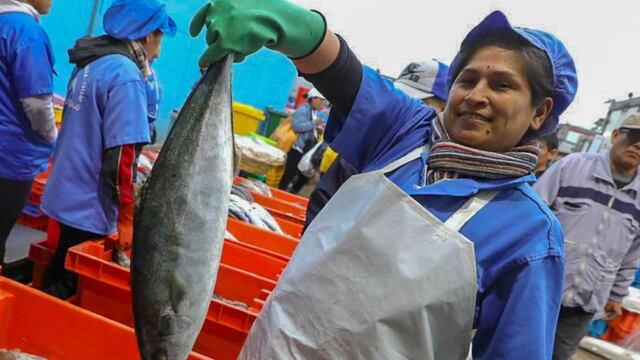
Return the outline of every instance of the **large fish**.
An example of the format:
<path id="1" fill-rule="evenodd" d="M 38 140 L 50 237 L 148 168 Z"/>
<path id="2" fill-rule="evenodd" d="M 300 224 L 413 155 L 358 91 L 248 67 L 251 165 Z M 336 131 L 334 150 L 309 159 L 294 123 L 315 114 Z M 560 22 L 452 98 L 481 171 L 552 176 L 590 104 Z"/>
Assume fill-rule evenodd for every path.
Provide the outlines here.
<path id="1" fill-rule="evenodd" d="M 212 298 L 225 234 L 233 172 L 233 144 L 231 90 L 231 75 L 232 57 L 228 56 L 208 69 L 185 103 L 163 147 L 146 185 L 135 221 L 131 269 L 132 275 L 131 283 L 135 328 L 142 360 L 153 359 L 183 360 L 188 356 L 201 329 Z"/>

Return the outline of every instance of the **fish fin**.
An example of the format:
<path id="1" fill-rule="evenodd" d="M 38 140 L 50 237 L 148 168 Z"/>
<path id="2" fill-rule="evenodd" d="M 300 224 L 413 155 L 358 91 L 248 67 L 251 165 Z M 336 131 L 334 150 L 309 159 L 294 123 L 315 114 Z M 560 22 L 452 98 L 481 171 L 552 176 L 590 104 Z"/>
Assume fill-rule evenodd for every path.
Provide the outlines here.
<path id="1" fill-rule="evenodd" d="M 171 283 L 171 292 L 172 308 L 175 314 L 182 314 L 182 308 L 187 305 L 188 300 L 189 290 L 187 285 L 181 278 L 174 274 Z"/>

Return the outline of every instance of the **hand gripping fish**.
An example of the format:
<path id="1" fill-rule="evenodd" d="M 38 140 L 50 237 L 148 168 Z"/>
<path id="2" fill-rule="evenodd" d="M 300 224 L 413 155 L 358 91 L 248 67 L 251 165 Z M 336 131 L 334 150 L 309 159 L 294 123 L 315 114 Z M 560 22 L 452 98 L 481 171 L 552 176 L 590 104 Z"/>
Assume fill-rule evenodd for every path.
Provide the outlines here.
<path id="1" fill-rule="evenodd" d="M 184 105 L 163 147 L 144 190 L 139 211 L 135 219 L 131 269 L 132 275 L 131 283 L 135 327 L 140 353 L 143 360 L 183 360 L 187 358 L 203 325 L 210 304 L 217 275 L 227 222 L 230 190 L 232 186 L 234 153 L 232 122 L 231 79 L 232 56 L 228 56 L 209 68 Z"/>

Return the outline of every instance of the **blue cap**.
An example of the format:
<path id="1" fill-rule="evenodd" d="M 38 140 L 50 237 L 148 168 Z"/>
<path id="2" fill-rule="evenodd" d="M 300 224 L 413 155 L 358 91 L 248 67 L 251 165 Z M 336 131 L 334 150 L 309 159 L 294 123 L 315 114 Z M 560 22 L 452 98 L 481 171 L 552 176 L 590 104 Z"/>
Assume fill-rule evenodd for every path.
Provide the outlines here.
<path id="1" fill-rule="evenodd" d="M 439 98 L 444 101 L 448 101 L 448 95 L 449 91 L 447 84 L 447 79 L 449 75 L 449 66 L 441 62 L 434 59 L 438 64 L 438 73 L 435 81 L 433 85 L 432 92 Z"/>
<path id="2" fill-rule="evenodd" d="M 177 27 L 173 19 L 168 15 L 164 5 L 156 0 L 115 0 L 107 10 L 104 15 L 103 22 L 106 33 L 114 38 L 122 40 L 134 40 L 142 38 L 159 29 L 164 35 L 171 37 L 176 34 Z"/>
<path id="3" fill-rule="evenodd" d="M 543 136 L 553 132 L 557 129 L 560 115 L 566 110 L 573 100 L 576 94 L 578 85 L 577 74 L 573 59 L 562 42 L 553 35 L 543 31 L 511 26 L 505 14 L 500 11 L 494 11 L 468 33 L 461 45 L 461 49 L 480 39 L 487 33 L 501 29 L 514 32 L 535 47 L 545 52 L 549 59 L 553 69 L 554 89 L 552 98 L 554 102 L 552 112 L 539 130 L 534 134 L 529 135 Z M 460 60 L 460 53 L 458 53 L 451 64 L 451 68 L 455 68 Z M 448 88 L 450 89 L 453 82 L 453 74 L 448 75 Z"/>

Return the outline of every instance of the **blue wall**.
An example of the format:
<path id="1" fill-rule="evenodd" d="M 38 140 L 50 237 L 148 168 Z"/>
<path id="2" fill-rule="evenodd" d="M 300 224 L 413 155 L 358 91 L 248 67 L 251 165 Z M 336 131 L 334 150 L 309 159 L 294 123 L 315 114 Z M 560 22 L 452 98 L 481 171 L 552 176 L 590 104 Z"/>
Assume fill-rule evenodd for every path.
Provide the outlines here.
<path id="1" fill-rule="evenodd" d="M 154 64 L 154 68 L 158 74 L 163 93 L 158 126 L 160 138 L 165 138 L 171 110 L 180 107 L 200 74 L 197 63 L 200 54 L 205 49 L 204 34 L 197 39 L 191 38 L 188 33 L 188 27 L 191 17 L 204 2 L 200 0 L 164 0 L 169 12 L 178 25 L 178 32 L 175 37 L 163 39 L 161 56 Z M 234 65 L 233 92 L 234 100 L 251 105 L 261 110 L 268 106 L 283 110 L 296 74 L 296 70 L 290 60 L 275 52 L 265 49 L 249 57 L 243 63 Z M 54 81 L 55 92 L 64 96 L 73 67 L 68 61 L 67 50 L 71 48 L 78 38 L 87 35 L 90 27 L 92 10 L 94 6 L 94 0 L 75 0 L 71 1 L 54 1 L 51 13 L 42 19 L 42 23 L 49 35 L 55 51 L 57 76 Z M 93 27 L 93 35 L 103 35 L 102 18 L 111 0 L 97 0 L 96 20 Z"/>

